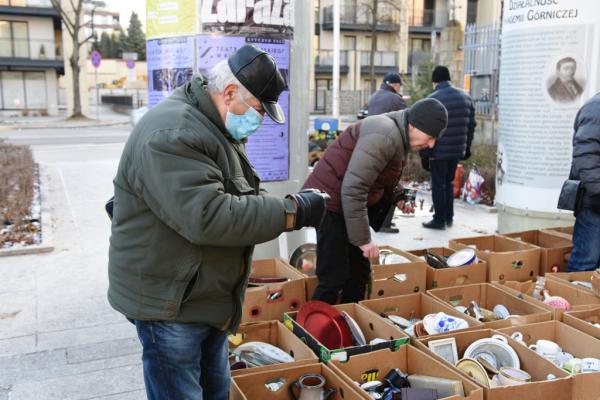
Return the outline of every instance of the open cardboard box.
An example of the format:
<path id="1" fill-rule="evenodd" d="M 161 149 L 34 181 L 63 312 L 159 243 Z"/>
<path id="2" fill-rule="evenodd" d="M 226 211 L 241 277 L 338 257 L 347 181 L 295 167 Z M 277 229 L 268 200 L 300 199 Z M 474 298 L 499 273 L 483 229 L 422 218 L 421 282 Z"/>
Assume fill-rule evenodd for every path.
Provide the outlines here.
<path id="1" fill-rule="evenodd" d="M 572 237 L 574 230 L 574 225 L 569 225 L 571 226 L 557 227 L 544 229 L 544 231 L 550 234 L 564 238 L 569 240 L 572 241 Z"/>
<path id="2" fill-rule="evenodd" d="M 318 285 L 318 280 L 317 276 L 306 276 L 305 278 L 306 296 L 306 300 L 309 301 L 311 300 Z"/>
<path id="3" fill-rule="evenodd" d="M 363 383 L 373 380 L 381 380 L 391 369 L 396 368 L 410 375 L 423 375 L 454 380 L 462 382 L 464 396 L 455 395 L 450 397 L 444 397 L 445 400 L 458 400 L 463 399 L 476 400 L 483 399 L 483 390 L 463 375 L 439 361 L 432 356 L 410 345 L 402 346 L 395 352 L 388 350 L 381 350 L 365 354 L 353 356 L 345 363 L 335 360 L 330 363 L 330 367 L 346 380 L 349 385 L 355 382 Z M 359 389 L 364 399 L 371 399 L 365 390 Z"/>
<path id="4" fill-rule="evenodd" d="M 460 267 L 437 269 L 426 264 L 427 272 L 427 289 L 439 288 L 479 283 L 487 282 L 487 262 L 483 260 L 477 259 L 474 263 Z M 453 254 L 456 250 L 445 247 L 434 247 L 429 250 L 440 256 L 447 257 Z M 425 248 L 420 250 L 412 250 L 408 252 L 419 257 L 423 257 L 427 253 Z"/>
<path id="5" fill-rule="evenodd" d="M 519 331 L 523 336 L 523 341 L 528 345 L 534 344 L 541 339 L 553 341 L 561 347 L 563 352 L 567 352 L 578 358 L 592 357 L 600 359 L 600 341 L 572 327 L 557 321 L 548 321 L 539 323 L 501 329 L 498 331 L 509 336 Z M 584 400 L 597 400 L 600 396 L 600 372 L 594 372 L 590 373 L 582 373 L 574 375 L 573 399 Z"/>
<path id="6" fill-rule="evenodd" d="M 540 247 L 540 267 L 539 274 L 544 275 L 549 272 L 554 272 L 565 271 L 573 246 L 571 241 L 565 238 L 547 233 L 542 230 L 530 230 L 505 234 L 503 235 L 518 240 Z"/>
<path id="7" fill-rule="evenodd" d="M 261 400 L 265 399 L 280 400 L 288 400 L 291 398 L 289 392 L 290 386 L 303 375 L 308 374 L 319 374 L 326 379 L 325 388 L 328 389 L 334 388 L 335 392 L 328 400 L 351 400 L 364 398 L 359 392 L 357 387 L 348 383 L 340 376 L 325 365 L 321 364 L 311 364 L 309 365 L 299 365 L 288 368 L 284 368 L 233 377 L 231 390 L 229 400 Z M 266 384 L 278 379 L 284 380 L 283 386 L 275 392 L 267 388 Z"/>
<path id="8" fill-rule="evenodd" d="M 391 314 L 400 316 L 409 320 L 415 318 L 422 319 L 425 315 L 432 314 L 436 314 L 440 312 L 466 320 L 470 327 L 462 330 L 480 329 L 484 327 L 482 323 L 458 311 L 449 305 L 423 293 L 414 293 L 412 294 L 363 301 L 358 303 L 378 315 L 385 314 Z M 385 321 L 393 324 L 390 320 L 384 318 Z"/>
<path id="9" fill-rule="evenodd" d="M 311 364 L 318 363 L 318 359 L 312 350 L 279 321 L 267 321 L 241 325 L 238 330 L 238 334 L 241 334 L 243 338 L 242 344 L 255 341 L 263 342 L 271 344 L 279 348 L 294 357 L 294 362 L 291 363 L 262 366 L 230 371 L 232 376 L 237 376 L 262 371 L 285 368 L 292 365 Z M 231 351 L 237 347 L 230 342 L 229 347 Z"/>
<path id="10" fill-rule="evenodd" d="M 519 297 L 518 293 L 510 292 L 488 283 L 482 283 L 457 287 L 432 289 L 428 291 L 428 294 L 453 306 L 461 306 L 468 307 L 472 301 L 476 301 L 479 306 L 491 311 L 496 305 L 501 304 L 505 306 L 511 314 L 517 316 L 506 319 L 488 322 L 484 323 L 485 327 L 494 329 L 524 324 L 546 321 L 550 320 L 552 316 L 551 312 L 543 307 Z"/>
<path id="11" fill-rule="evenodd" d="M 596 305 L 600 305 L 600 299 L 584 289 L 558 280 L 552 280 L 546 279 L 545 283 L 545 287 L 552 296 L 559 296 L 565 298 L 571 305 L 573 310 L 584 310 Z M 493 282 L 494 285 L 523 298 L 528 301 L 546 309 L 552 312 L 552 318 L 560 321 L 564 311 L 561 309 L 554 308 L 533 297 L 535 286 L 535 282 Z"/>
<path id="12" fill-rule="evenodd" d="M 591 282 L 591 278 L 595 271 L 582 271 L 580 272 L 566 272 L 548 273 L 545 275 L 547 280 L 556 280 L 563 283 L 567 283 L 572 284 L 571 282 L 575 281 L 586 282 Z M 589 293 L 593 294 L 593 290 L 584 286 L 578 285 L 572 285 L 578 288 L 589 292 Z"/>
<path id="13" fill-rule="evenodd" d="M 600 323 L 600 306 L 586 310 L 571 311 L 563 313 L 563 322 L 568 325 L 573 327 L 581 331 L 598 339 L 600 339 L 600 329 L 587 322 L 592 321 L 595 323 Z"/>
<path id="14" fill-rule="evenodd" d="M 242 323 L 273 320 L 282 320 L 283 313 L 296 310 L 305 303 L 306 295 L 305 279 L 303 275 L 282 259 L 278 258 L 272 259 L 253 260 L 252 267 L 251 277 L 286 277 L 289 281 L 278 283 L 274 283 L 259 287 L 248 287 L 246 290 L 242 313 Z"/>
<path id="15" fill-rule="evenodd" d="M 536 246 L 499 235 L 484 236 L 455 239 L 449 241 L 449 247 L 456 250 L 462 249 L 468 247 L 475 247 L 477 256 L 488 263 L 488 282 L 505 280 L 524 281 L 533 279 L 538 275 L 540 264 L 540 248 Z"/>
<path id="16" fill-rule="evenodd" d="M 327 348 L 301 326 L 296 321 L 297 312 L 284 313 L 284 324 L 297 336 L 301 339 L 319 356 L 321 361 L 327 362 L 331 359 L 346 360 L 352 355 L 359 354 L 381 349 L 388 348 L 395 350 L 400 346 L 409 342 L 409 338 L 407 334 L 399 328 L 392 324 L 387 323 L 383 318 L 377 315 L 360 305 L 355 303 L 343 304 L 333 306 L 340 312 L 345 311 L 357 322 L 366 339 L 367 345 L 361 346 L 353 346 L 337 349 L 331 349 Z M 369 342 L 376 338 L 380 338 L 386 341 L 376 344 L 370 345 Z"/>
<path id="17" fill-rule="evenodd" d="M 572 400 L 573 380 L 569 374 L 527 347 L 520 344 L 507 336 L 508 344 L 514 349 L 520 359 L 520 367 L 531 375 L 532 381 L 523 385 L 488 388 L 484 387 L 484 396 L 488 400 L 566 400 Z M 480 330 L 460 332 L 415 340 L 415 345 L 420 349 L 430 354 L 447 365 L 452 365 L 430 350 L 428 346 L 428 341 L 449 338 L 455 338 L 459 360 L 463 358 L 463 354 L 470 345 L 478 339 L 489 338 L 498 333 L 493 330 L 485 329 Z M 479 386 L 484 386 L 454 366 L 451 366 Z M 547 380 L 548 374 L 553 374 L 557 379 Z"/>
<path id="18" fill-rule="evenodd" d="M 386 249 L 406 258 L 410 262 L 391 264 L 374 264 L 372 259 L 371 277 L 367 294 L 367 298 L 372 299 L 419 292 L 426 290 L 426 280 L 427 272 L 426 263 L 421 259 L 414 255 L 390 246 L 381 246 L 380 250 Z"/>
<path id="19" fill-rule="evenodd" d="M 382 245 L 378 247 L 380 252 L 389 251 L 395 254 L 400 255 L 414 262 L 422 262 L 424 261 L 415 256 L 411 254 L 392 246 L 386 245 Z M 392 264 L 380 264 L 379 258 L 370 258 L 371 266 L 388 265 Z"/>

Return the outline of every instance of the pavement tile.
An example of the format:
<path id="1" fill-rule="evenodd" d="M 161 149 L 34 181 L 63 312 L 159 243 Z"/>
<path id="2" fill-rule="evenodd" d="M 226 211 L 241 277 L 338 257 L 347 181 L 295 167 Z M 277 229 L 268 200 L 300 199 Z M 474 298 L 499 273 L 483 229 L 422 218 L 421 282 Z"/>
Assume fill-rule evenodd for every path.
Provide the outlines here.
<path id="1" fill-rule="evenodd" d="M 134 326 L 130 322 L 126 321 L 125 322 L 113 324 L 105 324 L 94 326 L 50 332 L 38 333 L 37 351 L 40 351 L 96 343 L 104 342 L 110 340 L 131 338 L 136 336 L 136 331 Z"/>
<path id="2" fill-rule="evenodd" d="M 35 278 L 36 270 L 34 265 L 30 262 L 18 262 L 9 263 L 7 258 L 1 260 L 0 273 L 1 278 L 0 281 L 0 295 L 7 293 L 11 293 L 23 291 L 31 291 L 35 289 Z"/>
<path id="3" fill-rule="evenodd" d="M 113 340 L 105 342 L 88 345 L 84 345 L 75 347 L 69 347 L 67 350 L 67 362 L 72 364 L 115 357 L 136 354 L 140 354 L 142 349 L 140 342 L 137 337 L 118 340 Z"/>
<path id="4" fill-rule="evenodd" d="M 34 290 L 24 292 L 7 293 L 0 295 L 0 339 L 6 339 L 34 334 L 36 327 L 36 298 Z"/>
<path id="5" fill-rule="evenodd" d="M 112 395 L 98 397 L 88 398 L 84 400 L 145 400 L 147 399 L 145 390 L 137 390 L 123 393 L 119 393 Z M 1 400 L 1 396 L 0 399 Z"/>
<path id="6" fill-rule="evenodd" d="M 36 335 L 27 335 L 26 336 L 16 337 L 0 340 L 0 357 L 10 356 L 17 355 L 25 354 L 35 352 L 36 348 Z"/>

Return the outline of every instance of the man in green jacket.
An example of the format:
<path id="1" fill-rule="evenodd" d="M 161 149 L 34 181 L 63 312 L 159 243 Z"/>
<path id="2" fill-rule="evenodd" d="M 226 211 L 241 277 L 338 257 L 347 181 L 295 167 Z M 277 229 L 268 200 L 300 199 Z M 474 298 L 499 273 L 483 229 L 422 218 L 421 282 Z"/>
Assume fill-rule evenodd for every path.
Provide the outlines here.
<path id="1" fill-rule="evenodd" d="M 146 390 L 149 399 L 227 399 L 230 378 L 228 360 L 227 332 L 236 330 L 240 322 L 243 298 L 249 275 L 253 246 L 275 238 L 283 232 L 310 226 L 318 226 L 326 210 L 327 195 L 315 190 L 304 191 L 284 198 L 269 195 L 259 190 L 259 177 L 244 152 L 245 139 L 259 128 L 265 113 L 277 123 L 284 123 L 284 115 L 277 101 L 286 85 L 272 57 L 254 46 L 246 45 L 214 67 L 207 82 L 200 76 L 196 76 L 144 116 L 133 131 L 124 149 L 114 182 L 114 204 L 109 255 L 109 280 L 108 299 L 112 307 L 123 314 L 135 324 L 143 349 L 142 357 Z"/>

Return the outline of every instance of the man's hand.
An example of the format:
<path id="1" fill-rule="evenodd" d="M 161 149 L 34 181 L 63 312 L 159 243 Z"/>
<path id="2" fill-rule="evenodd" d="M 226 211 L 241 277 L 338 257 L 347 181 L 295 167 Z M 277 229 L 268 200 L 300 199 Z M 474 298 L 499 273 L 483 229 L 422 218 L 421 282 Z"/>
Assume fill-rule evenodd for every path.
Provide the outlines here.
<path id="1" fill-rule="evenodd" d="M 299 193 L 285 196 L 294 200 L 297 206 L 294 227 L 295 231 L 304 227 L 319 227 L 324 217 L 327 210 L 327 204 L 330 199 L 329 195 L 316 189 L 302 189 Z"/>
<path id="2" fill-rule="evenodd" d="M 358 247 L 362 250 L 364 257 L 369 259 L 374 258 L 378 258 L 379 256 L 379 249 L 377 245 L 377 244 L 372 241 L 369 242 L 369 243 Z"/>
<path id="3" fill-rule="evenodd" d="M 396 206 L 400 210 L 405 214 L 414 214 L 415 211 L 414 206 L 411 202 L 406 202 L 403 200 L 402 200 L 398 202 Z"/>

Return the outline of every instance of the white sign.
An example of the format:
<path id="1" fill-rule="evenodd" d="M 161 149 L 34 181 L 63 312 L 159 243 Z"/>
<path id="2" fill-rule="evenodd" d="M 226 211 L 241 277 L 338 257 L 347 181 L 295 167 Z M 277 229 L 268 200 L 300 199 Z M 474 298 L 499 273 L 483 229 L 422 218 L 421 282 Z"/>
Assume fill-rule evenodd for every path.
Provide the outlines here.
<path id="1" fill-rule="evenodd" d="M 598 91 L 600 71 L 598 58 L 600 51 L 600 25 L 597 17 L 600 12 L 600 2 L 592 0 L 509 0 L 504 3 L 499 95 L 499 133 L 496 192 L 496 199 L 499 204 L 520 209 L 549 212 L 557 212 L 557 200 L 563 181 L 569 176 L 572 154 L 573 121 L 577 111 L 585 101 Z"/>

